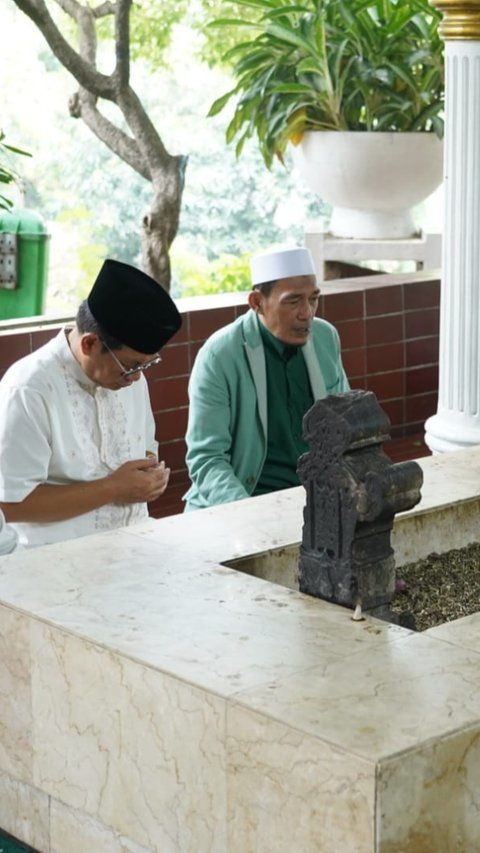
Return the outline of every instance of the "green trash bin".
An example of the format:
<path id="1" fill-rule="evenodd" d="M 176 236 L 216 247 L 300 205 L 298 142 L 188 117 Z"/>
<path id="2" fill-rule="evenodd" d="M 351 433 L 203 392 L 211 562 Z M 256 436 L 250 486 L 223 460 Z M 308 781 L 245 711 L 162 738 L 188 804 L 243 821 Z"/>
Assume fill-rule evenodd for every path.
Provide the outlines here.
<path id="1" fill-rule="evenodd" d="M 44 313 L 47 284 L 48 264 L 48 236 L 43 218 L 33 210 L 15 208 L 11 211 L 0 211 L 0 320 L 38 315 Z"/>

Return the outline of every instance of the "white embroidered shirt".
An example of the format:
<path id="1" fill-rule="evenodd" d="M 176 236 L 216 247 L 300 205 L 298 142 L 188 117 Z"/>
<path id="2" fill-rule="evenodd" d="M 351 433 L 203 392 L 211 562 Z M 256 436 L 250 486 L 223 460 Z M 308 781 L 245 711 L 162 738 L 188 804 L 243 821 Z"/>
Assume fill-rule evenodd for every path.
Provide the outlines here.
<path id="1" fill-rule="evenodd" d="M 156 454 L 155 425 L 144 376 L 124 389 L 114 391 L 96 386 L 85 374 L 70 352 L 64 329 L 53 340 L 10 367 L 0 383 L 0 501 L 20 502 L 40 484 L 64 484 L 99 479 L 113 472 L 126 461 L 143 458 L 148 451 Z M 51 543 L 132 524 L 147 517 L 147 507 L 144 503 L 123 505 L 110 504 L 68 520 L 51 523 L 20 523 L 11 525 L 18 532 L 20 543 L 29 546 Z"/>

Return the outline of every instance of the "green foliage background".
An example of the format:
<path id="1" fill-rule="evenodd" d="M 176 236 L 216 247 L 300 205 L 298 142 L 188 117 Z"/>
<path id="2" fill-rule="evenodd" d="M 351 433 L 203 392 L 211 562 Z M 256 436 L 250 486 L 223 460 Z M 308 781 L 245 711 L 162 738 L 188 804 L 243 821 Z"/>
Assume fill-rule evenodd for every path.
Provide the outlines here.
<path id="1" fill-rule="evenodd" d="M 298 182 L 290 169 L 279 168 L 274 175 L 267 171 L 254 145 L 239 162 L 223 140 L 228 116 L 208 120 L 207 111 L 216 94 L 230 82 L 227 73 L 211 64 L 218 59 L 210 47 L 209 64 L 197 57 L 205 45 L 189 24 L 177 23 L 187 8 L 187 3 L 143 1 L 133 12 L 132 49 L 137 58 L 132 67 L 132 84 L 147 107 L 169 151 L 189 155 L 179 233 L 172 247 L 173 293 L 178 296 L 248 288 L 247 256 L 273 242 L 302 239 L 305 218 L 319 217 L 327 208 Z M 43 214 L 51 237 L 47 314 L 72 311 L 87 292 L 103 257 L 112 256 L 134 264 L 140 263 L 140 223 L 150 199 L 151 186 L 108 151 L 81 122 L 69 117 L 67 104 L 76 86 L 51 54 L 35 27 L 9 0 L 0 0 L 0 14 L 5 35 L 0 77 L 2 96 L 2 122 L 8 123 L 9 137 L 33 154 L 19 169 L 25 181 L 25 205 Z M 188 13 L 190 23 L 201 23 L 201 7 L 193 5 Z M 105 68 L 108 53 L 105 44 Z"/>
<path id="2" fill-rule="evenodd" d="M 295 3 L 285 0 L 232 0 L 226 7 L 225 16 L 211 23 L 220 33 L 235 34 L 237 43 L 224 54 L 224 60 L 231 63 L 236 85 L 216 100 L 210 109 L 215 116 L 234 100 L 235 110 L 226 132 L 227 142 L 236 142 L 237 155 L 242 152 L 245 141 L 255 136 L 266 165 L 270 167 L 275 156 L 282 157 L 291 138 L 298 137 L 307 130 L 394 131 L 432 131 L 442 138 L 444 81 L 443 42 L 438 32 L 440 13 L 426 0 L 307 0 Z"/>
<path id="3" fill-rule="evenodd" d="M 10 196 L 4 194 L 3 188 L 13 183 L 18 176 L 18 172 L 15 167 L 16 158 L 20 155 L 25 156 L 30 156 L 28 152 L 20 149 L 8 142 L 6 134 L 2 128 L 0 128 L 0 182 L 3 186 L 0 195 L 0 210 L 10 210 L 13 204 Z"/>
<path id="4" fill-rule="evenodd" d="M 227 32 L 220 37 L 205 25 L 226 8 L 222 0 L 140 0 L 132 10 L 132 84 L 146 106 L 169 152 L 189 155 L 179 232 L 172 246 L 173 294 L 177 296 L 247 289 L 249 255 L 273 243 L 302 240 L 306 219 L 327 218 L 330 210 L 297 179 L 286 151 L 286 168 L 279 164 L 271 171 L 266 169 L 256 142 L 246 144 L 239 160 L 225 142 L 225 131 L 233 113 L 233 105 L 214 118 L 206 118 L 210 107 L 219 94 L 232 86 L 231 74 L 220 60 L 233 35 Z M 44 216 L 51 239 L 47 313 L 74 312 L 79 300 L 86 295 L 103 258 L 110 256 L 135 264 L 140 264 L 140 224 L 150 198 L 151 186 L 106 149 L 81 122 L 70 118 L 67 102 L 77 86 L 52 55 L 35 26 L 8 0 L 0 0 L 3 42 L 0 69 L 1 108 L 0 123 L 16 146 L 31 151 L 31 158 L 16 158 L 15 166 L 24 178 L 24 204 Z M 101 44 L 103 70 L 109 71 L 111 59 L 107 42 Z M 112 118 L 117 118 L 116 109 L 111 107 Z"/>

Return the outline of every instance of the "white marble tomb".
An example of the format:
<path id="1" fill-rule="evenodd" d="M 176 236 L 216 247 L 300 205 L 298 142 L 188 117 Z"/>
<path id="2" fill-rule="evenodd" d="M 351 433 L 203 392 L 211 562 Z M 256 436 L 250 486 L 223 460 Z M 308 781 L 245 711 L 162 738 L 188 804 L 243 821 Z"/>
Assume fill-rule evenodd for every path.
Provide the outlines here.
<path id="1" fill-rule="evenodd" d="M 216 853 L 477 853 L 480 848 L 480 614 L 419 634 L 371 619 L 355 624 L 349 611 L 222 565 L 227 561 L 290 547 L 300 541 L 304 490 L 300 488 L 8 556 L 0 559 L 0 826 L 44 853 Z M 420 460 L 426 477 L 421 505 L 396 519 L 394 538 L 399 563 L 411 559 L 414 552 L 442 550 L 479 539 L 480 448 Z"/>

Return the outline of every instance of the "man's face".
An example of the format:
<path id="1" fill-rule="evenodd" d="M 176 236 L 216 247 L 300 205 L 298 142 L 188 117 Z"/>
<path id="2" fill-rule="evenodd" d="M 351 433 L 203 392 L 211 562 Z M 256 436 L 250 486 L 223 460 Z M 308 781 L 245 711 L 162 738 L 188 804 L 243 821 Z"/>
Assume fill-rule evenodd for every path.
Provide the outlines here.
<path id="1" fill-rule="evenodd" d="M 149 365 L 158 358 L 158 354 L 143 354 L 125 346 L 115 350 L 105 349 L 100 339 L 95 335 L 84 335 L 82 339 L 90 338 L 88 349 L 82 346 L 83 356 L 81 366 L 88 377 L 98 386 L 111 390 L 119 390 L 126 387 L 139 380 L 142 372 L 142 366 Z M 124 371 L 134 370 L 126 376 Z"/>
<path id="2" fill-rule="evenodd" d="M 313 321 L 317 308 L 320 291 L 316 284 L 315 276 L 304 275 L 280 280 L 274 285 L 268 296 L 264 296 L 257 290 L 252 291 L 250 304 L 266 327 L 276 338 L 286 344 L 298 346 L 304 345 L 308 339 Z"/>

